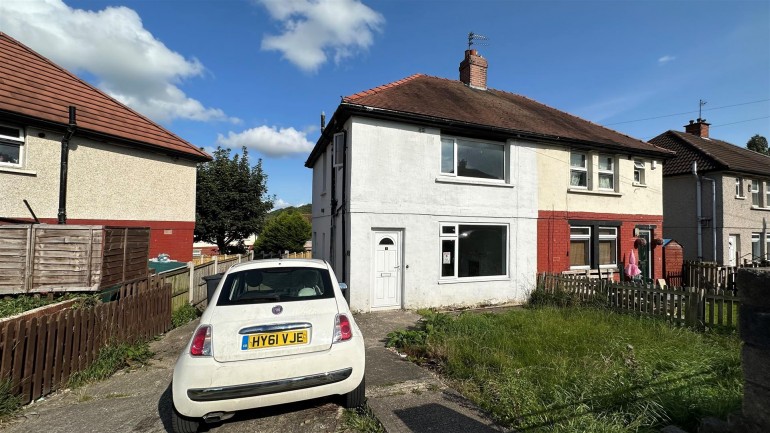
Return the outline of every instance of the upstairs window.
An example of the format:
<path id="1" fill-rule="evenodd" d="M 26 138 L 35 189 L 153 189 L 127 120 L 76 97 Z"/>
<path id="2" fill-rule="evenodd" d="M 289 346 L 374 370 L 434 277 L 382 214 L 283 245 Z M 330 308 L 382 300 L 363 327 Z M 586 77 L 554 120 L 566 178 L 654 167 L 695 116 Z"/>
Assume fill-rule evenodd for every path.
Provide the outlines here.
<path id="1" fill-rule="evenodd" d="M 504 145 L 492 143 L 450 138 L 441 138 L 441 174 L 473 178 L 498 180 L 505 181 L 505 150 Z"/>
<path id="2" fill-rule="evenodd" d="M 755 206 L 760 206 L 759 182 L 759 181 L 755 180 L 751 180 L 750 183 L 750 190 L 752 197 L 752 205 Z"/>
<path id="3" fill-rule="evenodd" d="M 735 192 L 736 198 L 742 198 L 744 197 L 743 190 L 743 179 L 737 176 L 736 181 L 735 188 Z"/>
<path id="4" fill-rule="evenodd" d="M 586 153 L 572 152 L 570 156 L 570 187 L 584 188 L 588 187 L 587 177 L 588 169 L 588 161 Z"/>
<path id="5" fill-rule="evenodd" d="M 770 182 L 765 182 L 765 207 L 770 207 Z"/>
<path id="6" fill-rule="evenodd" d="M 609 155 L 599 155 L 598 173 L 599 181 L 599 189 L 612 190 L 616 189 L 614 181 L 615 176 L 614 168 L 615 170 L 614 157 Z"/>
<path id="7" fill-rule="evenodd" d="M 634 183 L 641 184 L 645 184 L 645 164 L 643 160 L 639 159 L 634 159 Z"/>
<path id="8" fill-rule="evenodd" d="M 0 124 L 0 165 L 9 165 L 20 166 L 22 163 L 24 139 L 25 136 L 23 128 L 8 125 Z"/>
<path id="9" fill-rule="evenodd" d="M 333 161 L 334 167 L 341 167 L 343 166 L 345 151 L 345 132 L 334 134 L 334 145 Z"/>

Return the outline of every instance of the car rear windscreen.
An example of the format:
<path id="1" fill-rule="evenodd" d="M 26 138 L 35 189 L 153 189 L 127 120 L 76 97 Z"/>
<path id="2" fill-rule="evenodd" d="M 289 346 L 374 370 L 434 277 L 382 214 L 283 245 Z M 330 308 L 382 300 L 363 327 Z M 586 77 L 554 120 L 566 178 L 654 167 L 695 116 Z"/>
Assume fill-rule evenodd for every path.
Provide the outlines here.
<path id="1" fill-rule="evenodd" d="M 259 303 L 300 301 L 331 298 L 334 296 L 332 283 L 328 271 L 324 269 L 301 267 L 277 267 L 275 268 L 251 269 L 231 273 L 227 276 L 217 303 L 218 306 L 253 304 Z"/>

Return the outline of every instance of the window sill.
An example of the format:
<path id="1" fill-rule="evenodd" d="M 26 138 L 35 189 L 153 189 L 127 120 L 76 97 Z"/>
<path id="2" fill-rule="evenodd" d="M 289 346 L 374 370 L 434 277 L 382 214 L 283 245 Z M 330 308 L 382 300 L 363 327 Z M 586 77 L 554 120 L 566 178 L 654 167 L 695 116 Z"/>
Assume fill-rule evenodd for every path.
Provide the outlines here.
<path id="1" fill-rule="evenodd" d="M 761 207 L 753 205 L 751 207 L 752 210 L 756 210 L 761 211 L 770 212 L 770 207 Z"/>
<path id="2" fill-rule="evenodd" d="M 437 183 L 448 183 L 459 184 L 478 185 L 498 187 L 509 188 L 513 188 L 514 185 L 500 181 L 492 181 L 477 179 L 468 178 L 446 177 L 442 176 L 436 178 L 435 181 Z"/>
<path id="3" fill-rule="evenodd" d="M 624 194 L 612 191 L 608 191 L 590 190 L 586 189 L 568 188 L 568 193 L 594 195 L 607 196 L 620 197 Z"/>
<path id="4" fill-rule="evenodd" d="M 647 188 L 648 186 L 648 185 L 643 183 L 633 182 L 632 185 L 634 187 Z"/>
<path id="5" fill-rule="evenodd" d="M 18 174 L 31 176 L 35 176 L 37 175 L 36 171 L 21 169 L 22 168 L 17 168 L 2 166 L 0 166 L 0 172 L 4 172 Z"/>
<path id="6" fill-rule="evenodd" d="M 746 197 L 744 196 L 740 196 L 736 195 L 735 198 L 735 199 L 740 200 L 745 200 Z"/>
<path id="7" fill-rule="evenodd" d="M 506 275 L 507 276 L 500 276 L 478 277 L 470 277 L 450 279 L 439 279 L 438 282 L 439 285 L 446 284 L 472 283 L 480 282 L 503 281 L 510 281 L 510 277 Z"/>

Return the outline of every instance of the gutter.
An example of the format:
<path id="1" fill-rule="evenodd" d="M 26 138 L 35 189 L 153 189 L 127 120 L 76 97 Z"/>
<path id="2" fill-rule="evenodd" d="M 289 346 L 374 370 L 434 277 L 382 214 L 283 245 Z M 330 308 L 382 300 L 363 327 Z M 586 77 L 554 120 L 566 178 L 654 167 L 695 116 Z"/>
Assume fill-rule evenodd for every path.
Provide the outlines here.
<path id="1" fill-rule="evenodd" d="M 61 144 L 60 180 L 59 189 L 59 199 L 58 220 L 58 224 L 66 224 L 66 206 L 67 186 L 68 164 L 69 143 L 77 129 L 76 118 L 76 106 L 69 106 L 69 121 L 67 129 L 62 139 Z"/>

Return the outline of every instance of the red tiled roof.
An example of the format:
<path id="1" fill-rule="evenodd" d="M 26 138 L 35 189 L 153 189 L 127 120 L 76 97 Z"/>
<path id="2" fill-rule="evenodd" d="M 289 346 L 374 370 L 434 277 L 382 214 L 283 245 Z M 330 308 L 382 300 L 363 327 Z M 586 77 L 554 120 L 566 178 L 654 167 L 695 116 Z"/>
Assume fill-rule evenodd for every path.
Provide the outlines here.
<path id="1" fill-rule="evenodd" d="M 670 130 L 650 140 L 654 144 L 676 152 L 676 156 L 665 164 L 663 170 L 664 175 L 690 174 L 692 170 L 692 162 L 697 161 L 698 171 L 727 170 L 770 176 L 770 157 L 732 144 L 724 141 L 711 138 L 704 138 L 689 133 Z"/>
<path id="2" fill-rule="evenodd" d="M 211 160 L 210 155 L 112 98 L 4 33 L 0 32 L 0 112 L 12 113 L 63 125 L 68 123 L 68 108 L 71 104 L 77 107 L 77 123 L 79 134 L 91 132 L 117 139 L 166 150 L 182 156 L 201 161 Z"/>
<path id="3" fill-rule="evenodd" d="M 671 154 L 666 150 L 556 109 L 520 95 L 493 89 L 483 90 L 473 89 L 458 81 L 418 74 L 401 80 L 343 98 L 343 104 L 350 104 L 455 121 L 482 126 L 557 138 L 594 143 L 627 151 L 632 150 L 650 152 L 666 155 Z"/>

